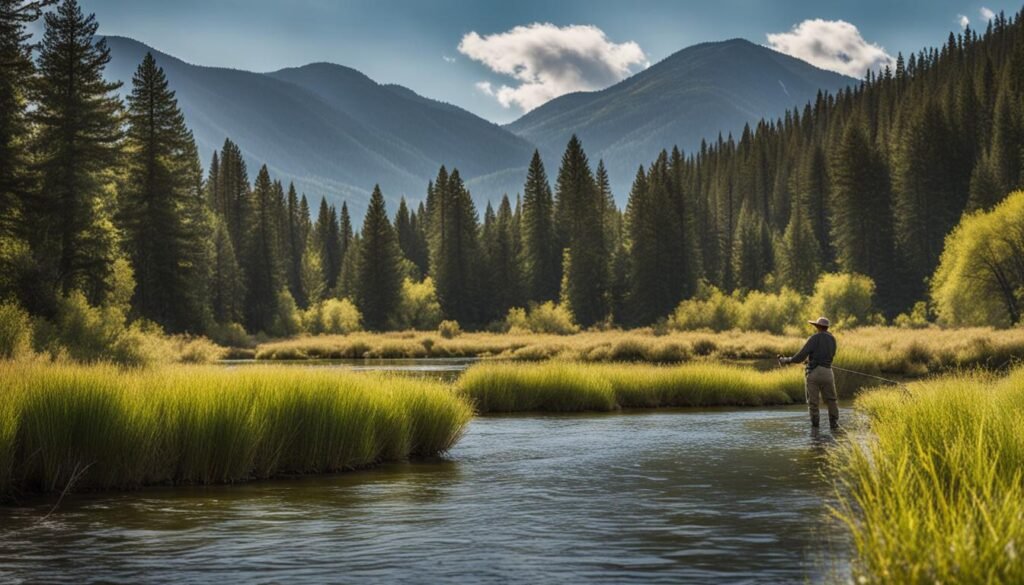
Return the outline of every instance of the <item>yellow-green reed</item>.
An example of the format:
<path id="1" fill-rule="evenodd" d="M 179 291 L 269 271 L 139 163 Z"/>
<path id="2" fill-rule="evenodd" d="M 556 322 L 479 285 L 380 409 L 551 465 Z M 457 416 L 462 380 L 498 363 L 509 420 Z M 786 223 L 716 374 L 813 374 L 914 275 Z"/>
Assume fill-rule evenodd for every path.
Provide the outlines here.
<path id="1" fill-rule="evenodd" d="M 535 411 L 608 411 L 620 408 L 645 408 L 679 406 L 711 406 L 789 404 L 803 399 L 802 370 L 795 367 L 762 372 L 738 366 L 698 363 L 675 366 L 660 366 L 641 364 L 593 364 L 557 361 L 538 364 L 506 363 L 485 363 L 474 365 L 460 379 L 458 387 L 475 405 L 480 413 Z"/>
<path id="2" fill-rule="evenodd" d="M 128 488 L 157 483 L 227 483 L 284 474 L 340 471 L 413 456 L 429 456 L 445 451 L 456 441 L 472 414 L 471 406 L 444 384 L 406 377 L 272 366 L 235 369 L 185 365 L 126 370 L 114 366 L 2 362 L 0 372 L 0 498 L 22 492 L 61 491 L 72 482 L 76 489 Z"/>
<path id="3" fill-rule="evenodd" d="M 850 441 L 833 453 L 839 484 L 840 504 L 835 512 L 849 529 L 856 552 L 854 574 L 861 583 L 1024 583 L 1024 426 L 1024 369 L 1017 369 L 1001 380 L 989 374 L 965 373 L 910 385 L 909 390 L 882 389 L 861 395 L 856 405 L 869 416 L 868 434 Z"/>

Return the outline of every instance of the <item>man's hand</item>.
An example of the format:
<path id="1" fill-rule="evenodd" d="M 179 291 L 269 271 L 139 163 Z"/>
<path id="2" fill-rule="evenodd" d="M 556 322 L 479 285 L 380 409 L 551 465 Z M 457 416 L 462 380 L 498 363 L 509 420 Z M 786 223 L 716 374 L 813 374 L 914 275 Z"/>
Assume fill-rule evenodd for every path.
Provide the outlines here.
<path id="1" fill-rule="evenodd" d="M 784 365 L 789 363 L 790 362 L 790 358 L 786 357 L 780 355 L 779 357 L 778 355 L 778 362 L 780 365 Z"/>

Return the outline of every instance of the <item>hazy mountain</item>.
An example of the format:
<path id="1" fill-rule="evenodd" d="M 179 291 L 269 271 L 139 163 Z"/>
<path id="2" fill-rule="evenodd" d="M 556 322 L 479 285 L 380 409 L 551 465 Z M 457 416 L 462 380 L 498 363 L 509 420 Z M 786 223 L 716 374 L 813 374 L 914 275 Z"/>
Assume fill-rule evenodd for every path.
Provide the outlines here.
<path id="1" fill-rule="evenodd" d="M 192 65 L 125 37 L 106 37 L 112 54 L 107 76 L 124 82 L 123 93 L 129 93 L 133 73 L 147 51 L 151 51 L 164 69 L 198 144 L 204 166 L 228 136 L 237 143 L 246 157 L 252 179 L 260 164 L 267 163 L 274 177 L 294 184 L 315 201 L 323 194 L 336 203 L 346 198 L 359 221 L 373 185 L 378 182 L 392 206 L 402 194 L 418 202 L 441 163 L 459 169 L 478 202 L 520 192 L 534 143 L 542 151 L 552 182 L 564 147 L 573 132 L 579 135 L 594 165 L 602 157 L 609 170 L 616 198 L 624 204 L 637 165 L 649 163 L 661 149 L 677 144 L 687 150 L 695 149 L 703 138 L 714 139 L 720 131 L 738 133 L 745 123 L 780 114 L 813 98 L 819 89 L 835 90 L 854 81 L 743 40 L 701 44 L 686 49 L 603 91 L 567 94 L 536 109 L 503 128 L 458 107 L 426 98 L 405 87 L 378 83 L 354 69 L 324 62 L 267 73 Z"/>
<path id="2" fill-rule="evenodd" d="M 741 39 L 690 46 L 620 83 L 600 91 L 572 93 L 555 99 L 533 110 L 505 127 L 539 147 L 548 165 L 556 164 L 571 134 L 578 134 L 593 164 L 602 157 L 609 171 L 614 193 L 620 202 L 624 202 L 638 165 L 651 162 L 661 149 L 678 145 L 687 152 L 699 148 L 702 137 L 712 141 L 721 133 L 739 135 L 745 123 L 754 123 L 762 118 L 782 116 L 786 110 L 813 100 L 819 89 L 834 91 L 856 81 L 851 78 L 819 69 L 803 61 Z"/>
<path id="3" fill-rule="evenodd" d="M 132 75 L 147 51 L 151 51 L 164 69 L 197 142 L 205 166 L 227 136 L 238 144 L 247 158 L 251 180 L 261 164 L 267 163 L 273 176 L 285 182 L 294 181 L 297 188 L 316 200 L 323 194 L 335 202 L 346 198 L 359 221 L 374 184 L 379 183 L 387 198 L 393 202 L 403 195 L 419 201 L 441 164 L 458 167 L 473 188 L 488 184 L 499 190 L 515 189 L 525 171 L 510 173 L 510 169 L 527 165 L 533 146 L 504 129 L 455 106 L 425 98 L 404 87 L 379 84 L 355 70 L 337 65 L 321 63 L 264 74 L 231 69 L 191 65 L 126 37 L 106 37 L 113 56 L 106 76 L 124 82 L 123 93 L 130 92 Z M 483 196 L 501 195 L 500 190 Z M 511 183 L 509 187 L 498 185 L 503 181 Z"/>

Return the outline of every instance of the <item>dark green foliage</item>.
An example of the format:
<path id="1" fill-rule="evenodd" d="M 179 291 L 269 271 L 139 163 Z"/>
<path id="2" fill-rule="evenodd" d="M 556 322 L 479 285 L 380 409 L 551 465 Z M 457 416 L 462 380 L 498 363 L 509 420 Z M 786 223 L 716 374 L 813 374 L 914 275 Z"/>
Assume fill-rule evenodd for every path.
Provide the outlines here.
<path id="1" fill-rule="evenodd" d="M 767 223 L 759 213 L 744 205 L 739 216 L 736 236 L 733 240 L 732 267 L 735 288 L 745 291 L 764 289 L 766 276 L 771 272 L 773 262 L 771 237 Z"/>
<path id="2" fill-rule="evenodd" d="M 0 61 L 3 65 L 0 74 L 0 299 L 21 293 L 23 298 L 31 295 L 21 280 L 26 277 L 33 278 L 33 262 L 24 239 L 26 235 L 22 205 L 28 198 L 33 186 L 28 148 L 30 137 L 28 118 L 28 87 L 35 69 L 28 42 L 30 38 L 25 26 L 39 19 L 42 8 L 53 1 L 0 0 Z"/>
<path id="3" fill-rule="evenodd" d="M 822 272 L 822 256 L 818 241 L 811 222 L 806 215 L 806 207 L 802 201 L 796 199 L 793 203 L 789 222 L 776 247 L 775 260 L 777 281 L 779 285 L 788 287 L 805 295 L 810 295 L 819 276 Z"/>
<path id="4" fill-rule="evenodd" d="M 402 275 L 402 258 L 396 235 L 387 215 L 384 199 L 379 186 L 375 186 L 363 225 L 356 284 L 356 303 L 363 315 L 364 325 L 368 330 L 375 331 L 383 330 L 398 308 L 401 293 Z"/>
<path id="5" fill-rule="evenodd" d="M 326 200 L 322 197 L 314 229 L 314 236 L 318 246 L 325 277 L 326 290 L 331 291 L 336 290 L 343 258 L 343 245 L 337 213 L 334 207 L 328 206 Z"/>
<path id="6" fill-rule="evenodd" d="M 430 272 L 434 279 L 439 302 L 445 315 L 467 327 L 480 324 L 481 315 L 480 294 L 482 284 L 479 269 L 479 230 L 477 213 L 469 192 L 465 187 L 456 168 L 450 174 L 442 166 L 429 192 L 428 212 L 430 216 L 429 246 L 430 250 Z"/>
<path id="7" fill-rule="evenodd" d="M 490 322 L 504 318 L 510 308 L 523 305 L 522 285 L 523 280 L 516 235 L 517 229 L 511 204 L 506 194 L 502 199 L 496 214 L 488 207 L 482 233 L 482 239 L 484 250 L 484 293 L 481 303 L 484 309 L 483 322 Z"/>
<path id="8" fill-rule="evenodd" d="M 215 321 L 222 324 L 240 323 L 244 317 L 245 290 L 243 278 L 228 229 L 222 218 L 217 217 L 214 221 L 212 244 L 211 302 Z"/>
<path id="9" fill-rule="evenodd" d="M 251 198 L 251 209 L 244 235 L 244 245 L 241 263 L 246 285 L 245 323 L 249 331 L 270 331 L 274 323 L 278 294 L 284 286 L 283 270 L 278 245 L 279 214 L 280 209 L 279 194 L 271 180 L 266 165 L 260 169 L 253 187 Z"/>
<path id="10" fill-rule="evenodd" d="M 895 251 L 891 207 L 891 192 L 887 166 L 879 153 L 871 146 L 861 124 L 852 122 L 847 127 L 835 153 L 831 166 L 832 188 L 834 202 L 832 234 L 839 267 L 845 272 L 863 274 L 870 277 L 878 284 L 879 292 L 892 302 L 896 276 L 893 256 Z"/>
<path id="11" fill-rule="evenodd" d="M 66 0 L 44 17 L 46 27 L 37 60 L 39 75 L 32 87 L 31 98 L 35 107 L 29 115 L 37 130 L 32 146 L 34 169 L 40 178 L 38 188 L 27 199 L 25 209 L 28 235 L 45 297 L 34 299 L 36 309 L 52 310 L 56 294 L 81 290 L 93 304 L 103 301 L 110 289 L 109 281 L 117 253 L 118 234 L 111 224 L 113 193 L 113 170 L 118 162 L 122 132 L 120 117 L 121 102 L 113 93 L 120 85 L 104 81 L 103 70 L 109 59 L 109 52 L 103 41 L 94 42 L 97 24 L 93 15 L 84 16 L 76 0 Z"/>
<path id="12" fill-rule="evenodd" d="M 302 285 L 302 266 L 308 232 L 309 219 L 307 203 L 306 216 L 302 215 L 302 210 L 294 184 L 289 184 L 283 233 L 286 274 L 288 289 L 299 307 L 306 308 L 309 304 L 307 295 Z"/>
<path id="13" fill-rule="evenodd" d="M 395 218 L 395 229 L 403 255 L 415 266 L 417 279 L 421 279 L 427 273 L 429 261 L 429 254 L 427 248 L 425 234 L 422 229 L 421 212 L 418 216 L 416 211 L 410 211 L 403 196 L 400 201 L 399 208 Z"/>
<path id="14" fill-rule="evenodd" d="M 118 219 L 124 233 L 124 246 L 133 267 L 136 283 L 132 304 L 138 314 L 159 324 L 169 331 L 202 332 L 207 325 L 210 313 L 207 291 L 209 260 L 207 244 L 210 240 L 210 230 L 201 187 L 201 172 L 194 143 L 163 72 L 148 53 L 133 80 L 133 89 L 128 99 L 126 152 L 127 179 L 121 195 Z"/>
<path id="15" fill-rule="evenodd" d="M 238 146 L 229 139 L 225 139 L 219 158 L 215 158 L 211 166 L 207 188 L 209 202 L 214 212 L 222 218 L 230 236 L 232 244 L 236 251 L 241 251 L 244 227 L 248 222 L 250 190 L 246 164 Z"/>
<path id="16" fill-rule="evenodd" d="M 524 191 L 521 222 L 522 264 L 526 280 L 526 295 L 529 300 L 538 303 L 558 298 L 561 267 L 561 250 L 558 244 L 554 223 L 554 201 L 543 163 L 536 149 L 530 163 Z"/>
<path id="17" fill-rule="evenodd" d="M 589 327 L 605 319 L 608 315 L 607 291 L 609 278 L 604 224 L 605 200 L 596 182 L 581 144 L 577 137 L 573 135 L 563 156 L 556 183 L 555 208 L 555 224 L 558 231 L 559 245 L 570 253 L 571 265 L 563 267 L 562 296 L 580 326 Z"/>

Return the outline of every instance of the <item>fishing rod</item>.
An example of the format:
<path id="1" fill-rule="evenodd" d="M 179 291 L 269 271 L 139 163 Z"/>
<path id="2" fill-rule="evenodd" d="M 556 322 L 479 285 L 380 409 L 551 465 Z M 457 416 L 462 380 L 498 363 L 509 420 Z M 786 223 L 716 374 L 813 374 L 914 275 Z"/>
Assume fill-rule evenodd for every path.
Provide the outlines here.
<path id="1" fill-rule="evenodd" d="M 904 382 L 886 378 L 880 376 L 843 368 L 832 365 L 832 369 L 879 380 L 896 386 L 906 394 L 911 397 L 913 396 L 908 385 Z"/>

